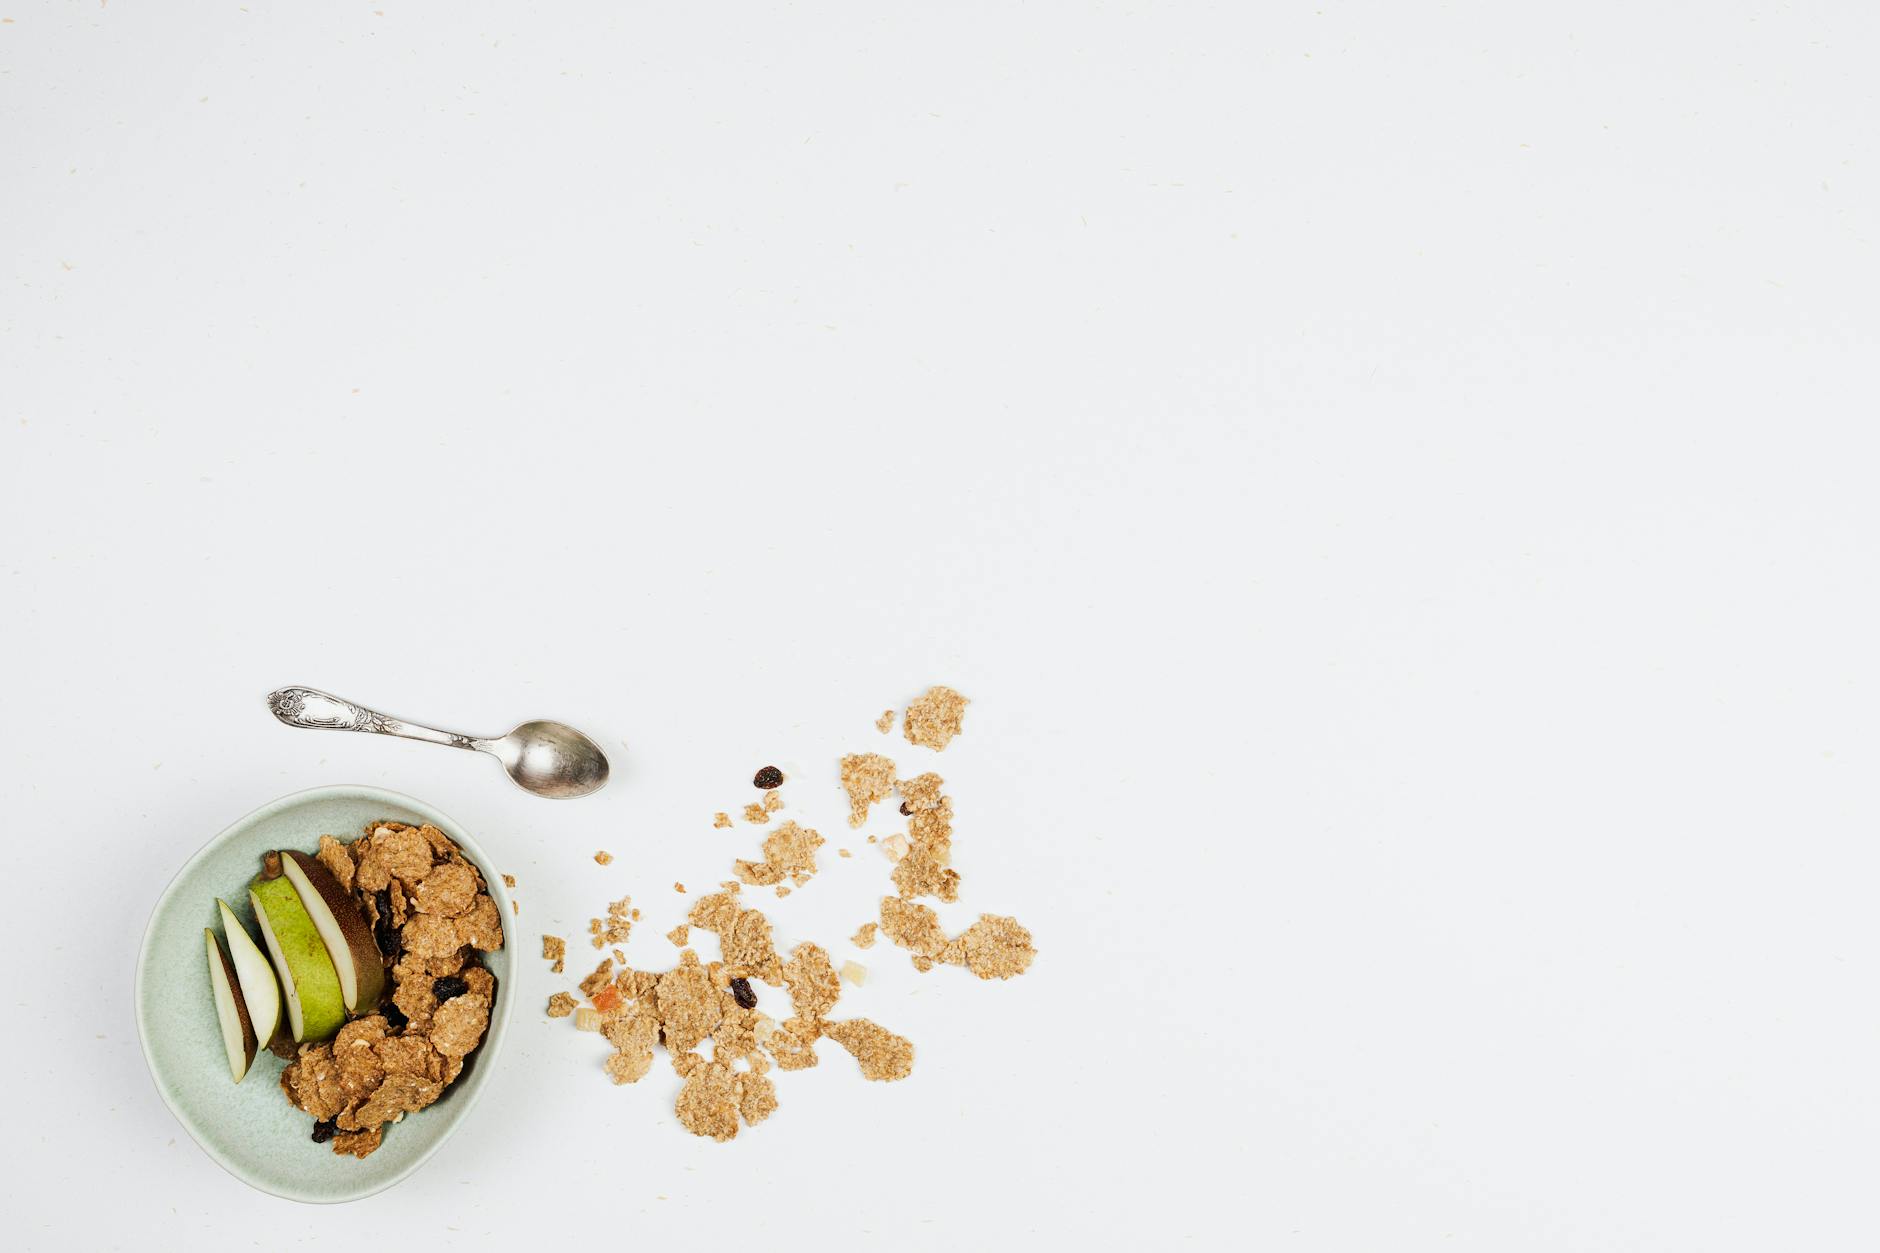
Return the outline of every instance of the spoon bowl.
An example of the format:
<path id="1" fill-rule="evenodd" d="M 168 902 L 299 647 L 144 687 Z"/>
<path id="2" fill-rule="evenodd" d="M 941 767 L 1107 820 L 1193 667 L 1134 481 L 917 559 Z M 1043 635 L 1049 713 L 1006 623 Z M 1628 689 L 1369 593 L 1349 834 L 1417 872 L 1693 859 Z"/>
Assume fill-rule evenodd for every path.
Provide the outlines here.
<path id="1" fill-rule="evenodd" d="M 610 769 L 608 760 L 597 744 L 578 730 L 556 721 L 536 720 L 523 723 L 498 740 L 480 742 L 477 746 L 499 757 L 513 781 L 524 790 L 540 796 L 559 799 L 586 796 L 606 784 Z"/>

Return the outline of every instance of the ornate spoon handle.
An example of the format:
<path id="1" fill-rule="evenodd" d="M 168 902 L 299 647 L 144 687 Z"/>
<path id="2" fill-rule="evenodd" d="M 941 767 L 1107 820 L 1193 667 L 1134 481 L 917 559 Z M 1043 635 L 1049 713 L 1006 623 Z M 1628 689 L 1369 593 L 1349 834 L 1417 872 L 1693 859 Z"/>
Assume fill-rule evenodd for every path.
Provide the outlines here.
<path id="1" fill-rule="evenodd" d="M 394 736 L 465 749 L 478 749 L 480 745 L 477 738 L 404 721 L 315 689 L 296 686 L 273 691 L 268 697 L 269 707 L 276 718 L 289 726 L 310 729 L 332 729 L 366 732 Z"/>

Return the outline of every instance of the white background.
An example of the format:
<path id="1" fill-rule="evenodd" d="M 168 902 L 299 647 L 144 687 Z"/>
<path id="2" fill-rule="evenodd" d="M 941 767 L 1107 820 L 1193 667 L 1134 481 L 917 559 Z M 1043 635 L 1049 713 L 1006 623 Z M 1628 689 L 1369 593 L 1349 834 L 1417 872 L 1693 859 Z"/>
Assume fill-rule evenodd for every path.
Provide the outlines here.
<path id="1" fill-rule="evenodd" d="M 9 1244 L 37 1249 L 716 1247 L 1475 1249 L 1872 1248 L 1880 1098 L 1876 936 L 1875 290 L 1875 17 L 1863 4 L 552 4 L 0 3 L 0 714 L 0 799 L 9 865 L 1 1159 Z M 669 1071 L 617 1090 L 598 1071 L 602 1045 L 538 1013 L 557 981 L 528 959 L 502 1069 L 462 1132 L 415 1178 L 370 1202 L 319 1210 L 265 1198 L 224 1175 L 182 1134 L 147 1081 L 127 1000 L 143 920 L 169 874 L 212 832 L 271 796 L 327 782 L 405 789 L 462 819 L 519 880 L 524 948 L 630 890 L 646 912 L 630 956 L 663 965 L 687 885 L 715 883 L 756 838 L 708 826 L 767 760 L 799 764 L 787 798 L 843 844 L 835 756 L 880 745 L 871 718 L 938 680 L 973 697 L 965 735 L 935 760 L 958 804 L 959 927 L 981 910 L 1020 916 L 1042 953 L 1023 979 L 990 985 L 878 946 L 847 1005 L 916 1039 L 911 1080 L 867 1085 L 830 1045 L 818 1070 L 781 1076 L 778 1114 L 722 1146 L 676 1126 Z M 624 749 L 603 795 L 555 805 L 513 791 L 493 763 L 433 748 L 277 727 L 260 696 L 299 681 L 473 732 L 559 716 Z M 870 852 L 770 910 L 783 939 L 842 943 L 886 882 Z"/>

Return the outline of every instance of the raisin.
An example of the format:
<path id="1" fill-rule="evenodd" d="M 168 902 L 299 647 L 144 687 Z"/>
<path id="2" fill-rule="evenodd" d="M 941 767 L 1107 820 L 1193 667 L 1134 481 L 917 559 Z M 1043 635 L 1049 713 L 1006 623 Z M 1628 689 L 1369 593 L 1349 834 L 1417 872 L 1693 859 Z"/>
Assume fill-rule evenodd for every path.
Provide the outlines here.
<path id="1" fill-rule="evenodd" d="M 468 984 L 462 977 L 452 975 L 442 977 L 434 981 L 432 990 L 437 1001 L 442 1003 L 464 994 L 468 989 Z"/>
<path id="2" fill-rule="evenodd" d="M 912 812 L 908 803 L 904 801 L 899 807 L 899 812 L 903 815 L 911 815 Z"/>
<path id="3" fill-rule="evenodd" d="M 784 780 L 784 776 L 781 770 L 774 766 L 765 766 L 757 771 L 753 779 L 753 786 L 765 790 L 773 789 L 781 785 Z"/>
<path id="4" fill-rule="evenodd" d="M 380 1011 L 383 1017 L 387 1020 L 388 1030 L 395 1031 L 401 1031 L 409 1025 L 409 1020 L 405 1013 L 394 1003 L 388 1000 Z"/>
<path id="5" fill-rule="evenodd" d="M 393 923 L 391 913 L 391 901 L 389 888 L 380 890 L 375 897 L 377 917 L 374 928 L 375 943 L 383 956 L 394 960 L 400 955 L 402 948 L 400 933 Z"/>
<path id="6" fill-rule="evenodd" d="M 312 1131 L 311 1140 L 316 1143 L 324 1143 L 332 1139 L 336 1131 L 336 1123 L 334 1119 L 327 1119 L 315 1123 Z"/>
<path id="7" fill-rule="evenodd" d="M 757 1003 L 756 995 L 749 983 L 748 979 L 740 977 L 731 980 L 730 987 L 737 1004 L 744 1009 L 754 1009 Z"/>

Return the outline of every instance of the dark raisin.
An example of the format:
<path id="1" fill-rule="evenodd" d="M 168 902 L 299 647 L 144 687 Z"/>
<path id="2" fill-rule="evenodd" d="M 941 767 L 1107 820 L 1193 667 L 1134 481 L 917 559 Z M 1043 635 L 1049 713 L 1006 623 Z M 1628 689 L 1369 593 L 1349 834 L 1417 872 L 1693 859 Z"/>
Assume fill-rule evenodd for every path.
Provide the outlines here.
<path id="1" fill-rule="evenodd" d="M 462 995 L 469 990 L 465 979 L 453 975 L 439 978 L 433 982 L 433 994 L 437 1001 L 441 1003 Z"/>
<path id="2" fill-rule="evenodd" d="M 756 995 L 747 978 L 733 978 L 730 983 L 730 987 L 737 1004 L 744 1009 L 754 1009 L 757 1003 Z"/>
<path id="3" fill-rule="evenodd" d="M 899 812 L 903 815 L 911 815 L 912 812 L 908 803 L 904 801 L 899 807 Z"/>
<path id="4" fill-rule="evenodd" d="M 336 1122 L 332 1118 L 314 1123 L 311 1138 L 314 1143 L 323 1143 L 332 1139 L 336 1130 Z"/>
<path id="5" fill-rule="evenodd" d="M 402 947 L 399 931 L 392 923 L 390 889 L 382 889 L 375 895 L 375 902 L 377 917 L 374 927 L 374 937 L 381 954 L 388 958 L 396 959 L 400 954 Z"/>
<path id="6" fill-rule="evenodd" d="M 392 1031 L 401 1031 L 409 1025 L 409 1020 L 402 1010 L 393 1002 L 387 1001 L 380 1011 L 387 1021 L 388 1029 Z"/>
<path id="7" fill-rule="evenodd" d="M 755 787 L 766 790 L 773 789 L 781 785 L 784 780 L 784 776 L 781 770 L 774 766 L 765 766 L 757 771 L 753 779 L 753 783 Z"/>

